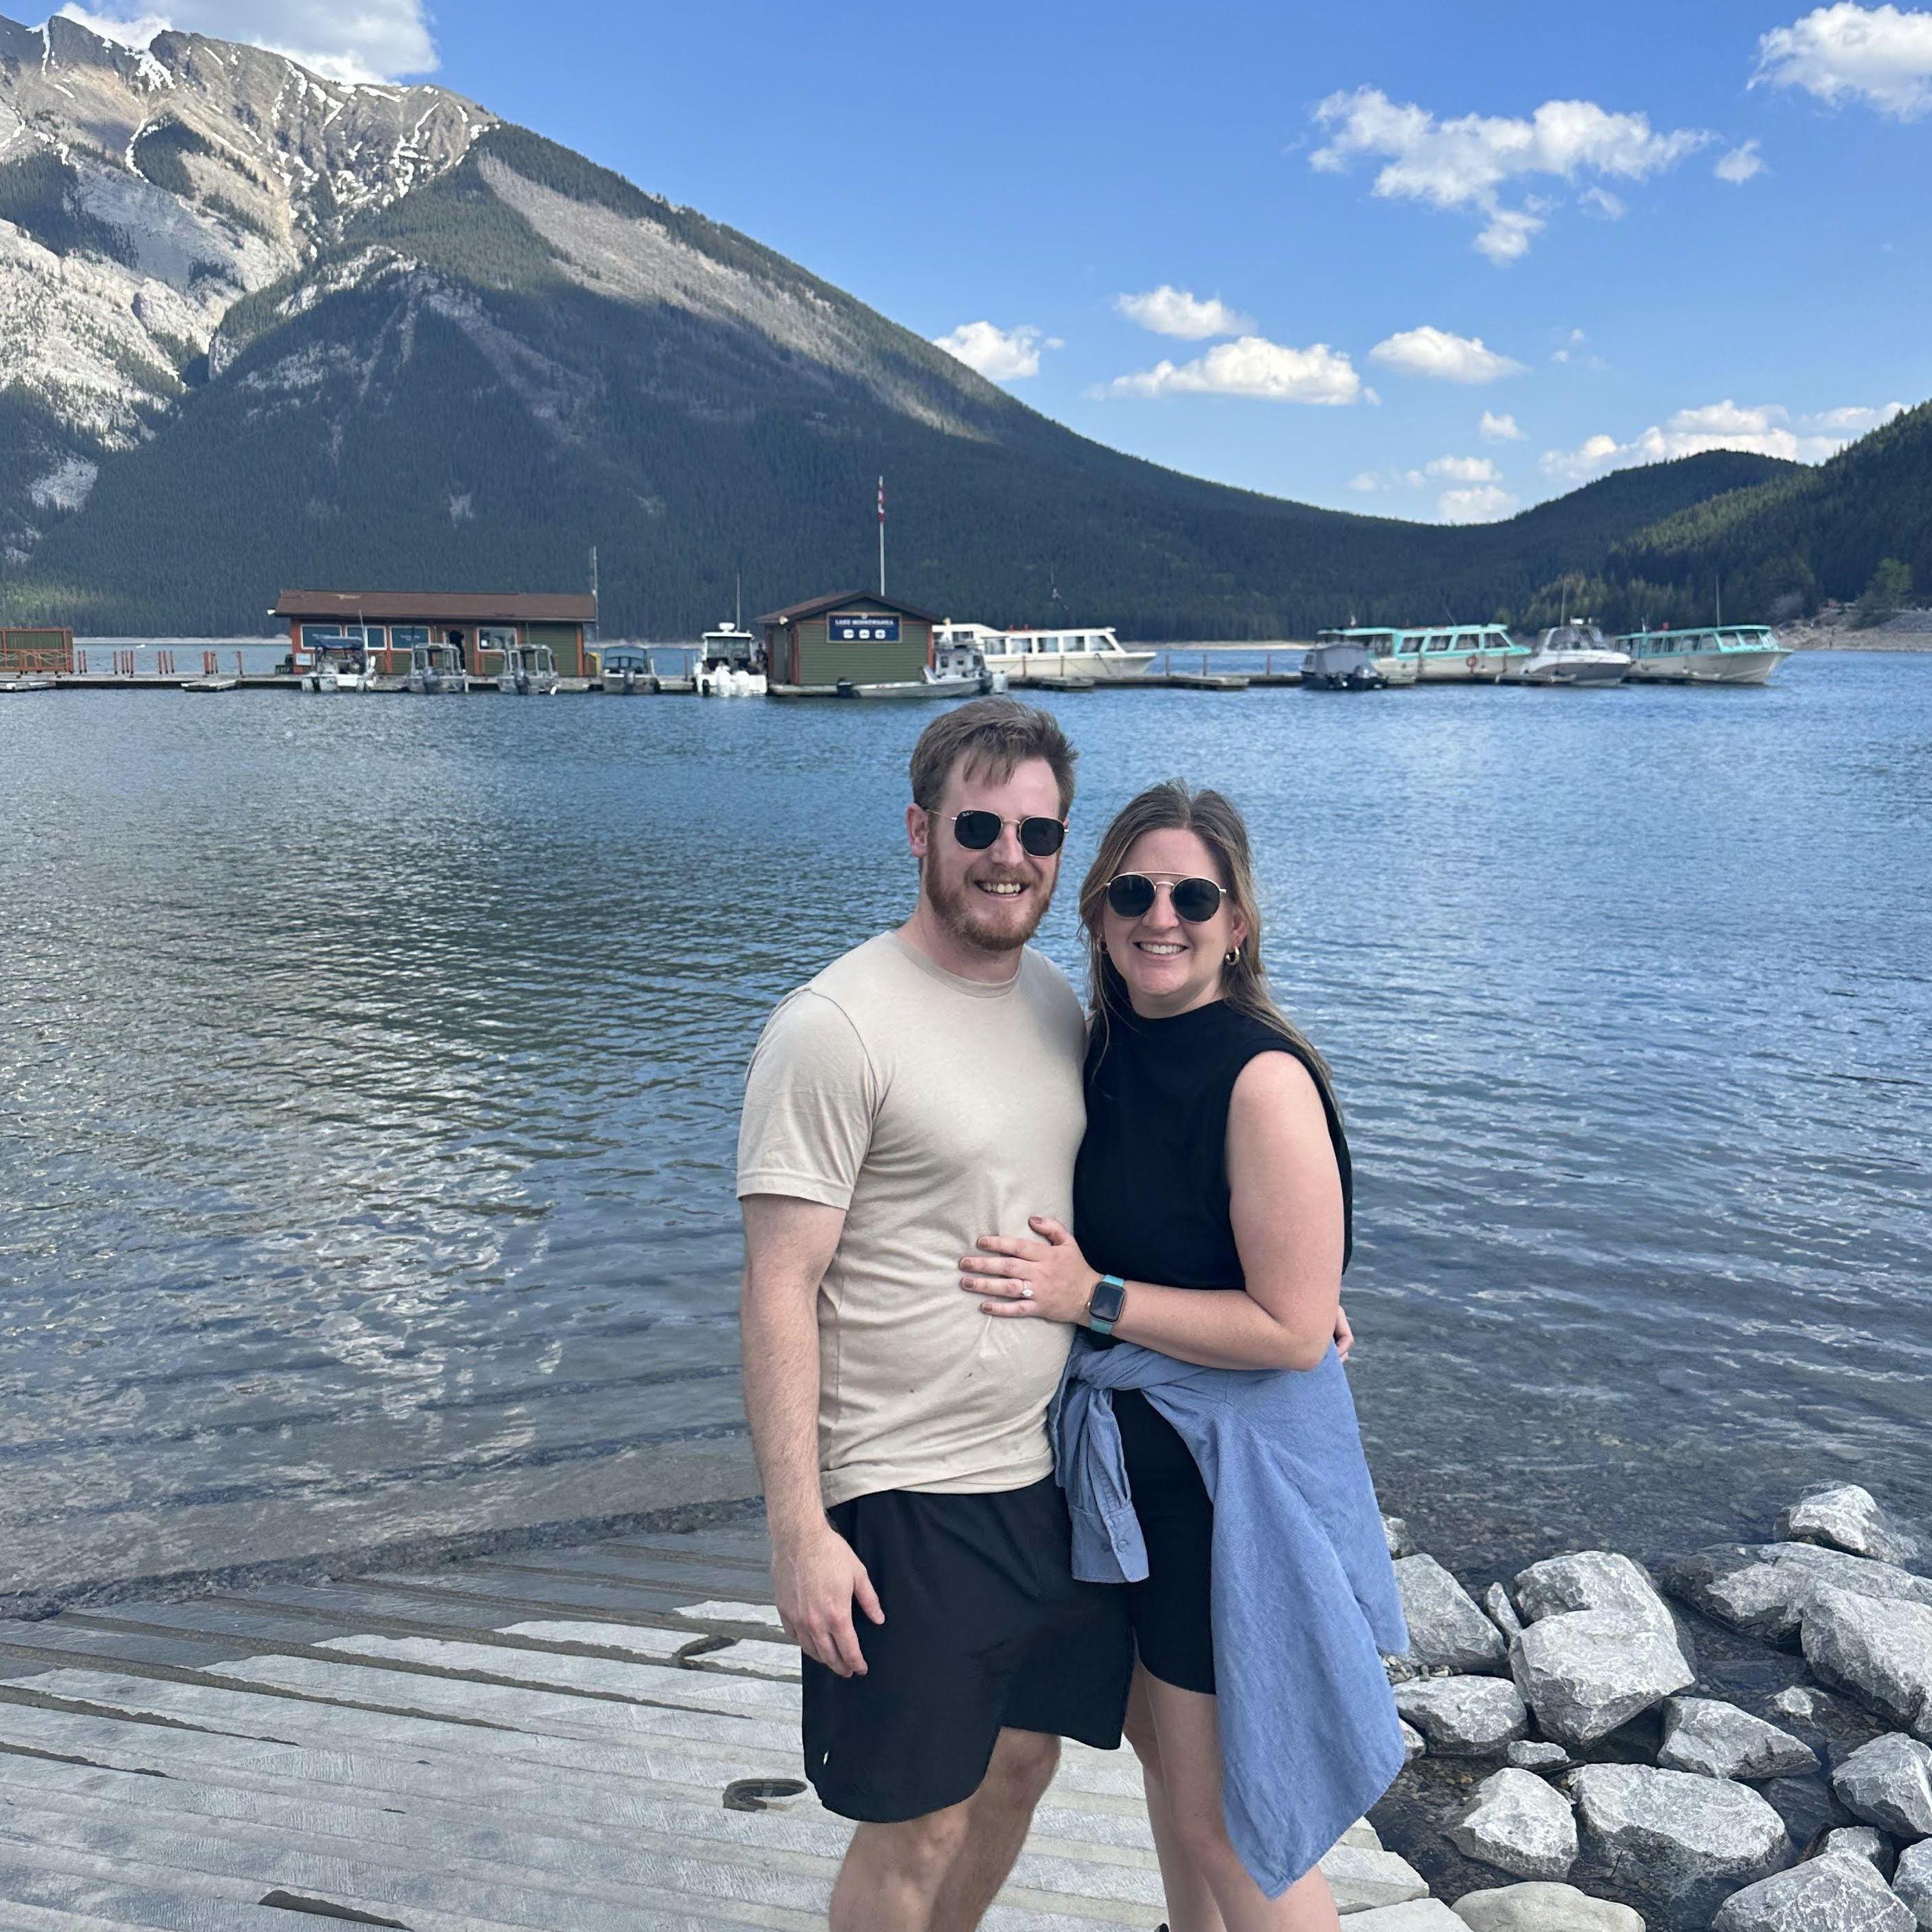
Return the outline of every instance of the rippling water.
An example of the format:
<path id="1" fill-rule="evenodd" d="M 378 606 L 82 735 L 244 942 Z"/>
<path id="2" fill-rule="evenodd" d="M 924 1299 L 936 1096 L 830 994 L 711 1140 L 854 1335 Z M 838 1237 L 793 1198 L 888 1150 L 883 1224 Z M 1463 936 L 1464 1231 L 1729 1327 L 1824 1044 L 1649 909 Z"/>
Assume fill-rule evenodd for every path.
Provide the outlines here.
<path id="1" fill-rule="evenodd" d="M 621 1510 L 738 1480 L 732 1143 L 741 1066 L 769 1005 L 827 957 L 902 915 L 914 883 L 898 828 L 916 708 L 572 699 L 534 705 L 134 693 L 21 698 L 0 710 L 7 971 L 0 983 L 0 1516 L 11 1589 Z M 1248 809 L 1262 856 L 1278 988 L 1334 1062 L 1358 1150 L 1360 1239 L 1347 1298 L 1361 1339 L 1354 1379 L 1384 1499 L 1474 1570 L 1599 1538 L 1654 1555 L 1754 1528 L 1804 1482 L 1856 1475 L 1922 1520 L 1932 1514 L 1932 1251 L 1925 1150 L 1932 1111 L 1932 656 L 1796 658 L 1766 691 L 1102 693 L 1053 698 L 1084 752 L 1072 866 L 1084 866 L 1102 818 L 1142 782 L 1177 771 L 1226 787 Z M 1063 964 L 1075 959 L 1070 892 L 1042 934 Z"/>

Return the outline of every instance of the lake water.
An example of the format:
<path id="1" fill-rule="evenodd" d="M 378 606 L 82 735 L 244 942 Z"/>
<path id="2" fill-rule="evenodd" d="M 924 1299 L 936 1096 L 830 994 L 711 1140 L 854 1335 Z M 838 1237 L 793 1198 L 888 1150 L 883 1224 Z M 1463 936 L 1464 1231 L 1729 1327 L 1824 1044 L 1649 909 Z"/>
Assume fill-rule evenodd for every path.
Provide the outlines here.
<path id="1" fill-rule="evenodd" d="M 769 1006 L 830 956 L 903 915 L 914 886 L 901 833 L 905 758 L 924 708 L 578 698 L 536 704 L 135 692 L 16 698 L 0 708 L 6 970 L 0 980 L 0 1523 L 14 1591 L 650 1508 L 667 1496 L 746 1492 L 734 1318 L 739 1240 L 730 1184 L 740 1069 Z M 1071 866 L 1083 868 L 1102 818 L 1141 782 L 1177 772 L 1224 786 L 1249 812 L 1261 857 L 1277 990 L 1334 1061 L 1358 1162 L 1355 1389 L 1383 1500 L 1471 1574 L 1600 1540 L 1653 1557 L 1768 1526 L 1772 1512 L 1811 1482 L 1865 1480 L 1910 1520 L 1932 1517 L 1932 656 L 1798 657 L 1764 691 L 1439 689 L 1363 696 L 1148 691 L 1052 697 L 1083 750 Z M 1063 964 L 1076 960 L 1070 889 L 1042 936 Z"/>

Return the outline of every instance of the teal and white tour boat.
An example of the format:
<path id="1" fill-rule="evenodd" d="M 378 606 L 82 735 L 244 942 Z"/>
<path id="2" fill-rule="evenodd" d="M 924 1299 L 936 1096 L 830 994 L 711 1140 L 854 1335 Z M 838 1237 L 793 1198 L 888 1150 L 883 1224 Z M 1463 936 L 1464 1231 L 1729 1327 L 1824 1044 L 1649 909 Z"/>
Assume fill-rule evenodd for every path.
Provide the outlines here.
<path id="1" fill-rule="evenodd" d="M 1684 629 L 1643 631 L 1618 637 L 1616 643 L 1633 658 L 1630 681 L 1758 686 L 1765 684 L 1778 664 L 1792 653 L 1768 626 L 1714 625 Z"/>

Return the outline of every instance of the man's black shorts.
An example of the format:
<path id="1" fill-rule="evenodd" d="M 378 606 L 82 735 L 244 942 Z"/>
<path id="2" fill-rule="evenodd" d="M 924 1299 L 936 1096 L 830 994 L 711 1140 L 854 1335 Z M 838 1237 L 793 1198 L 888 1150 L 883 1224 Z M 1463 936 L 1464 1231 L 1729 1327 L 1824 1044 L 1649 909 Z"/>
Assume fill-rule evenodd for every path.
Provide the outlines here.
<path id="1" fill-rule="evenodd" d="M 1118 1586 L 1075 1582 L 1071 1574 L 1070 1526 L 1063 1497 L 1052 1477 L 1018 1491 L 988 1493 L 877 1492 L 832 1507 L 827 1514 L 866 1567 L 886 1621 L 875 1625 L 854 1605 L 854 1619 L 868 1672 L 844 1679 L 808 1657 L 803 1660 L 803 1750 L 808 1774 L 826 1808 L 845 1817 L 872 1822 L 902 1822 L 964 1802 L 980 1785 L 1001 1727 L 1066 1736 L 1105 1750 L 1119 1745 L 1133 1657 L 1124 1593 Z"/>

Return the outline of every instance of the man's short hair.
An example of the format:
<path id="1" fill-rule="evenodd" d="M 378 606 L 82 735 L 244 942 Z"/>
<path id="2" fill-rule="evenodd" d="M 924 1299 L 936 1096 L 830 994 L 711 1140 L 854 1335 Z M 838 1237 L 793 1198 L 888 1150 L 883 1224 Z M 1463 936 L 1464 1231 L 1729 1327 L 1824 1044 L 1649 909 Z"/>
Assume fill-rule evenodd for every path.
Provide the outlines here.
<path id="1" fill-rule="evenodd" d="M 1048 763 L 1056 781 L 1062 817 L 1070 811 L 1075 791 L 1074 766 L 1078 754 L 1054 716 L 1009 697 L 995 696 L 974 700 L 950 709 L 926 728 L 914 747 L 909 767 L 914 804 L 928 812 L 937 810 L 953 770 L 982 772 L 995 783 L 1004 782 L 1022 762 L 1039 758 Z"/>

